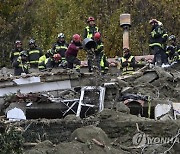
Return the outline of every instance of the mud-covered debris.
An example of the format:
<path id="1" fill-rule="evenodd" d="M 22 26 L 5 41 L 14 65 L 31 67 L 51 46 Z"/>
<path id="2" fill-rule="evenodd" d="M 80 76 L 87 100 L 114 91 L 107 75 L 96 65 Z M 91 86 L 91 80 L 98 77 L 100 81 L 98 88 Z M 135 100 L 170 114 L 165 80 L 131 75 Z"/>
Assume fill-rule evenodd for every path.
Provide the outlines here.
<path id="1" fill-rule="evenodd" d="M 128 82 L 125 81 L 118 77 L 117 76 L 117 81 L 119 85 L 121 88 L 124 87 L 128 86 L 129 85 Z"/>
<path id="2" fill-rule="evenodd" d="M 50 153 L 55 154 L 126 154 L 126 152 L 125 152 L 120 149 L 116 149 L 110 146 L 105 147 L 103 148 L 96 144 L 92 142 L 86 143 L 82 143 L 74 141 L 73 142 L 63 143 L 58 144 Z"/>
<path id="3" fill-rule="evenodd" d="M 81 118 L 76 116 L 77 115 L 70 114 L 68 115 L 64 118 L 64 119 L 66 123 L 71 123 L 72 121 L 74 122 L 78 122 L 82 119 Z"/>
<path id="4" fill-rule="evenodd" d="M 129 115 L 130 111 L 130 110 L 128 106 L 121 102 L 117 102 L 115 107 L 117 111 L 125 113 L 128 113 Z"/>
<path id="5" fill-rule="evenodd" d="M 53 144 L 53 142 L 52 144 L 49 140 L 45 140 L 47 141 L 44 141 L 40 143 L 37 144 L 33 149 L 25 151 L 24 154 L 53 154 L 51 153 L 53 146 L 54 148 Z"/>

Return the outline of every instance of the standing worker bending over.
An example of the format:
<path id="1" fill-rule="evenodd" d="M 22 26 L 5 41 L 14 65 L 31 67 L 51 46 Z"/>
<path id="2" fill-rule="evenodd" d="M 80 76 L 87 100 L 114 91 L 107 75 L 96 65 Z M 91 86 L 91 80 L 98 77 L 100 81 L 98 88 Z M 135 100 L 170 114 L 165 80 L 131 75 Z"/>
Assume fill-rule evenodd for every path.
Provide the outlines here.
<path id="1" fill-rule="evenodd" d="M 108 70 L 109 65 L 105 54 L 104 51 L 104 46 L 102 41 L 101 40 L 101 34 L 98 32 L 94 34 L 94 42 L 95 40 L 97 47 L 96 45 L 95 53 L 95 57 L 97 64 L 98 67 L 102 74 L 106 73 Z"/>
<path id="2" fill-rule="evenodd" d="M 72 41 L 67 50 L 66 53 L 67 66 L 68 68 L 73 69 L 73 65 L 76 64 L 76 71 L 79 72 L 80 72 L 80 63 L 81 63 L 79 59 L 77 57 L 79 49 L 82 49 L 82 47 L 80 35 L 76 34 L 74 34 L 72 40 Z"/>

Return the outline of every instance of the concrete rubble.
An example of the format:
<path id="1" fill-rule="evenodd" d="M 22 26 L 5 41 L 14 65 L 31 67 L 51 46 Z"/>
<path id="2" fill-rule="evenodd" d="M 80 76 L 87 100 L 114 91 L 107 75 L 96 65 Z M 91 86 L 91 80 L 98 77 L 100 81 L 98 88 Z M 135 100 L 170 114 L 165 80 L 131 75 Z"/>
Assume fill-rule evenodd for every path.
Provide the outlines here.
<path id="1" fill-rule="evenodd" d="M 24 112 L 26 116 L 26 120 L 22 120 L 13 124 L 23 129 L 23 135 L 25 139 L 25 143 L 30 143 L 25 145 L 24 154 L 43 153 L 50 153 L 59 154 L 72 153 L 76 154 L 83 153 L 99 154 L 110 153 L 114 154 L 125 153 L 150 153 L 154 152 L 159 153 L 167 152 L 168 150 L 172 153 L 180 153 L 179 145 L 179 136 L 180 124 L 179 118 L 180 112 L 180 83 L 179 66 L 168 68 L 153 67 L 147 65 L 130 76 L 118 76 L 113 70 L 102 78 L 97 78 L 91 74 L 83 73 L 80 75 L 73 72 L 57 72 L 52 75 L 52 71 L 45 74 L 35 74 L 25 78 L 15 79 L 7 75 L 1 78 L 0 86 L 0 90 L 4 91 L 7 88 L 17 87 L 15 93 L 6 93 L 2 97 L 0 105 L 1 115 L 0 120 L 4 127 L 9 126 L 7 112 L 17 108 Z M 32 86 L 37 84 L 46 82 L 53 86 L 53 81 L 60 85 L 59 81 L 68 81 L 69 87 L 63 87 L 59 86 L 53 89 L 49 87 L 49 91 L 41 91 L 37 89 L 32 92 L 17 89 L 19 87 L 28 85 Z M 167 142 L 168 137 L 173 138 L 173 141 Z M 138 134 L 143 139 L 142 141 L 138 140 Z M 175 136 L 178 137 L 178 140 L 175 140 Z M 63 84 L 67 86 L 67 82 Z"/>

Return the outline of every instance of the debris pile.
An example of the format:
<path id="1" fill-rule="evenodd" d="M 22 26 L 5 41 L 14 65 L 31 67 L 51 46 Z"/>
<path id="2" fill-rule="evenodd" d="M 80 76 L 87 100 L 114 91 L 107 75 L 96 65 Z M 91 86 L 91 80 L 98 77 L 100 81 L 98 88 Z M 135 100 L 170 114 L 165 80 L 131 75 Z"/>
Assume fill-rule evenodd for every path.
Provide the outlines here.
<path id="1" fill-rule="evenodd" d="M 119 76 L 107 74 L 99 85 L 89 85 L 90 80 L 95 82 L 96 78 L 90 74 L 89 76 L 85 74 L 78 77 L 78 81 L 84 76 L 88 82 L 83 82 L 84 86 L 75 86 L 68 89 L 64 89 L 53 91 L 33 93 L 25 93 L 18 91 L 14 94 L 6 95 L 5 100 L 1 106 L 1 114 L 6 114 L 12 109 L 17 108 L 21 109 L 28 120 L 18 122 L 13 124 L 20 126 L 25 129 L 24 135 L 26 142 L 29 142 L 37 146 L 25 148 L 25 153 L 36 153 L 38 149 L 42 153 L 82 153 L 86 151 L 86 153 L 117 153 L 150 153 L 154 150 L 164 152 L 169 150 L 171 152 L 178 152 L 179 134 L 180 122 L 179 124 L 180 108 L 180 95 L 180 77 L 177 65 L 171 68 L 152 67 L 147 65 L 130 76 Z M 7 117 L 2 116 L 1 120 L 8 124 Z M 139 137 L 142 137 L 143 141 L 135 140 Z M 52 132 L 57 132 L 54 136 Z M 46 118 L 44 120 L 38 118 Z"/>

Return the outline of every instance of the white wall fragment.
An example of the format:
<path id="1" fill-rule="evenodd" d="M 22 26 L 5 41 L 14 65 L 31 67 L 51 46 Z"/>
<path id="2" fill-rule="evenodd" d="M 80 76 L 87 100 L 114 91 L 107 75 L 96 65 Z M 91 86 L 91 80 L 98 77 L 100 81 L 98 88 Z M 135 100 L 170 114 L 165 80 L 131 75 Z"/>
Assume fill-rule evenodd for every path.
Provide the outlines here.
<path id="1" fill-rule="evenodd" d="M 15 121 L 26 120 L 26 117 L 24 113 L 21 109 L 15 107 L 15 108 L 12 109 L 7 112 L 7 117 L 9 120 L 10 121 Z"/>

